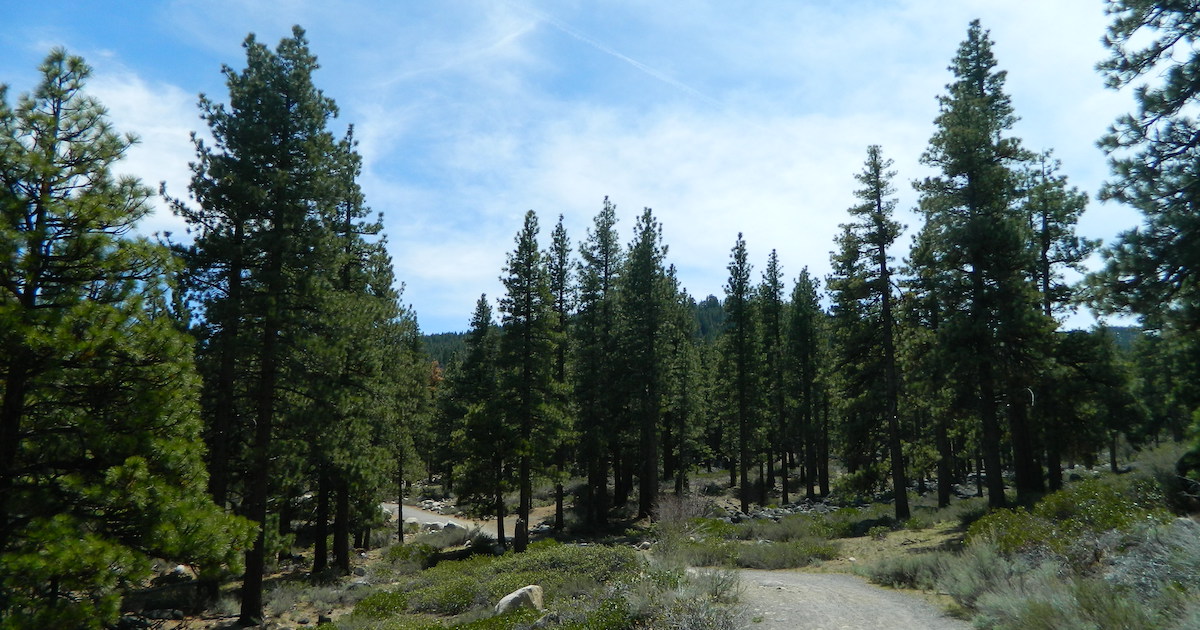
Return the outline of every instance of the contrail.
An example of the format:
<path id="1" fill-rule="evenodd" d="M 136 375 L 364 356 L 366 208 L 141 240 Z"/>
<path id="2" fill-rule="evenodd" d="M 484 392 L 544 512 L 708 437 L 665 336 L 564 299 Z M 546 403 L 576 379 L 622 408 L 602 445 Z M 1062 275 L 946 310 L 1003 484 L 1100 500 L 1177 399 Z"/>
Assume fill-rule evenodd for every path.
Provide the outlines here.
<path id="1" fill-rule="evenodd" d="M 681 91 L 693 97 L 716 107 L 723 107 L 720 102 L 704 94 L 688 85 L 613 49 L 606 45 L 581 33 L 562 21 L 550 15 L 542 13 L 530 7 L 518 7 L 562 32 L 598 50 L 625 62 L 648 75 Z"/>

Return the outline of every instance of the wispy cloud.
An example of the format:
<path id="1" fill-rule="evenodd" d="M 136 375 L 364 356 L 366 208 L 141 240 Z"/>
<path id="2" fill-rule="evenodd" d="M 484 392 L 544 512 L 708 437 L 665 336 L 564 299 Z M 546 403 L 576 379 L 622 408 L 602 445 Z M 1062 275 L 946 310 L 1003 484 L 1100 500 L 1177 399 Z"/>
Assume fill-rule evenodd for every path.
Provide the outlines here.
<path id="1" fill-rule="evenodd" d="M 572 26 L 548 13 L 544 13 L 527 6 L 510 5 L 530 14 L 561 32 L 606 54 L 616 58 L 657 80 L 662 82 L 698 100 L 718 108 L 722 107 L 721 103 L 687 84 L 620 52 L 605 44 L 584 34 Z"/>

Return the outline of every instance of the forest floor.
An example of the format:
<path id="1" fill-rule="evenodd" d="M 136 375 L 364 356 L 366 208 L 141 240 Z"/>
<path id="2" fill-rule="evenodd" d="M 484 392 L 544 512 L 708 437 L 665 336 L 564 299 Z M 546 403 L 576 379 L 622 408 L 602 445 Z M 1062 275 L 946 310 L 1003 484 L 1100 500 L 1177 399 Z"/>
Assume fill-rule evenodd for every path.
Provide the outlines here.
<path id="1" fill-rule="evenodd" d="M 956 630 L 970 628 L 968 623 L 950 617 L 946 611 L 955 609 L 950 597 L 935 593 L 885 588 L 869 584 L 854 573 L 857 566 L 886 556 L 956 548 L 961 542 L 961 530 L 951 524 L 945 523 L 919 531 L 899 530 L 882 537 L 867 536 L 839 539 L 840 553 L 838 557 L 803 569 L 769 571 L 740 569 L 742 627 L 764 630 L 853 630 L 886 627 Z M 300 598 L 278 614 L 271 614 L 265 627 L 275 629 L 315 627 L 322 616 L 335 619 L 350 612 L 352 605 L 321 605 Z M 167 621 L 156 627 L 170 630 L 210 630 L 236 627 L 236 610 L 227 609 L 177 621 Z M 452 521 L 465 527 L 478 526 L 487 533 L 494 534 L 495 523 L 447 516 L 405 505 L 404 518 L 415 517 L 423 523 Z M 354 559 L 354 568 L 367 570 L 373 564 L 381 561 L 382 550 L 376 548 Z M 268 578 L 268 590 L 297 579 L 293 571 L 276 573 Z M 553 514 L 552 506 L 534 510 L 534 523 Z M 352 575 L 333 588 L 355 588 L 356 576 Z M 506 523 L 506 530 L 511 531 L 512 523 Z"/>

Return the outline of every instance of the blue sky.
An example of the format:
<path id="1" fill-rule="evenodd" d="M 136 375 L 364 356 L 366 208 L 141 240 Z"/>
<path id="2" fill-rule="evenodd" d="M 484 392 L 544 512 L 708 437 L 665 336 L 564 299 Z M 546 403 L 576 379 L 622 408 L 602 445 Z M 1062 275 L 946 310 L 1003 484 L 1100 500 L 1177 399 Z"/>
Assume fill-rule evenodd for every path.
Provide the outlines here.
<path id="1" fill-rule="evenodd" d="M 250 31 L 272 46 L 300 23 L 322 65 L 314 80 L 341 107 L 335 133 L 354 123 L 365 163 L 361 183 L 373 210 L 383 212 L 397 274 L 425 332 L 464 330 L 479 294 L 499 297 L 501 269 L 526 209 L 537 211 L 546 238 L 561 212 L 573 243 L 581 240 L 607 194 L 618 205 L 619 227 L 626 241 L 642 207 L 654 208 L 682 283 L 697 299 L 722 292 L 731 246 L 744 231 L 757 278 L 773 248 L 791 279 L 805 266 L 822 278 L 868 145 L 878 143 L 895 163 L 902 221 L 910 227 L 895 253 L 901 258 L 920 221 L 910 210 L 917 200 L 909 183 L 930 173 L 917 162 L 933 130 L 937 98 L 950 78 L 947 67 L 974 17 L 990 30 L 1019 120 L 1015 132 L 1033 150 L 1054 149 L 1072 183 L 1093 197 L 1080 231 L 1107 241 L 1140 221 L 1131 209 L 1094 200 L 1108 167 L 1095 142 L 1117 115 L 1132 108 L 1131 95 L 1106 90 L 1093 66 L 1106 54 L 1099 42 L 1107 23 L 1102 0 L 1038 2 L 896 0 L 758 2 L 508 1 L 383 2 L 182 0 L 6 2 L 0 40 L 0 82 L 10 85 L 10 98 L 33 87 L 37 65 L 53 45 L 83 56 L 95 68 L 90 90 L 106 105 L 117 128 L 141 137 L 119 169 L 183 196 L 193 151 L 188 132 L 203 130 L 196 108 L 197 94 L 226 98 L 220 66 L 243 67 L 242 41 Z M 180 221 L 161 209 L 141 229 L 183 233 Z M 1079 314 L 1068 324 L 1086 327 L 1092 318 Z"/>

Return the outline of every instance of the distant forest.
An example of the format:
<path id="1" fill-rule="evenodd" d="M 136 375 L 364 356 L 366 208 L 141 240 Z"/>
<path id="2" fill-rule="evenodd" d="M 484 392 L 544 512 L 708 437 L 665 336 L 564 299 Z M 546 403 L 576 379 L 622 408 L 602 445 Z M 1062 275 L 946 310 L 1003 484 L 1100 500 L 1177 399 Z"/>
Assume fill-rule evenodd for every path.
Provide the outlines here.
<path id="1" fill-rule="evenodd" d="M 995 507 L 1026 505 L 1060 486 L 1070 463 L 1117 465 L 1119 450 L 1200 434 L 1200 281 L 1196 278 L 1200 132 L 1192 115 L 1200 98 L 1200 27 L 1190 6 L 1117 0 L 1100 71 L 1111 87 L 1136 86 L 1136 108 L 1099 141 L 1112 158 L 1112 178 L 1099 195 L 1140 210 L 1146 223 L 1103 248 L 1075 231 L 1089 198 L 1070 183 L 1048 149 L 1032 149 L 1012 132 L 1016 117 L 988 31 L 973 21 L 958 49 L 922 161 L 935 175 L 915 182 L 921 223 L 906 253 L 896 260 L 898 174 L 881 146 L 866 147 L 826 278 L 802 269 L 787 278 L 774 251 L 763 269 L 751 269 L 744 238 L 731 234 L 724 294 L 697 300 L 680 285 L 652 209 L 632 213 L 632 240 L 619 242 L 617 205 L 605 197 L 585 235 L 567 235 L 561 215 L 544 239 L 538 214 L 526 213 L 501 272 L 503 295 L 479 297 L 468 332 L 421 336 L 416 313 L 404 307 L 381 229 L 358 184 L 363 167 L 352 125 L 333 130 L 337 104 L 311 81 L 318 62 L 299 26 L 274 48 L 247 37 L 244 67 L 222 67 L 228 99 L 202 96 L 189 190 L 160 192 L 189 228 L 189 243 L 136 236 L 135 225 L 151 211 L 152 190 L 112 171 L 133 140 L 112 130 L 102 106 L 84 90 L 91 70 L 83 60 L 56 48 L 40 68 L 40 82 L 12 104 L 0 90 L 0 565 L 0 627 L 97 627 L 115 624 L 120 593 L 146 578 L 152 557 L 190 565 L 208 584 L 241 575 L 241 623 L 262 621 L 264 574 L 298 537 L 313 542 L 313 575 L 349 573 L 351 556 L 382 523 L 380 501 L 401 498 L 413 481 L 435 483 L 469 513 L 490 518 L 519 514 L 516 532 L 499 531 L 499 543 L 520 553 L 528 546 L 534 484 L 554 486 L 554 528 L 605 534 L 622 518 L 654 518 L 660 495 L 694 493 L 696 473 L 720 471 L 742 508 L 826 497 L 891 499 L 897 522 L 909 518 L 909 496 L 930 491 L 944 507 L 969 483 Z M 1139 316 L 1142 329 L 1061 330 L 1062 313 L 1079 306 Z M 1078 283 L 1067 282 L 1099 251 L 1105 264 Z M 1178 472 L 1200 480 L 1198 443 Z"/>

